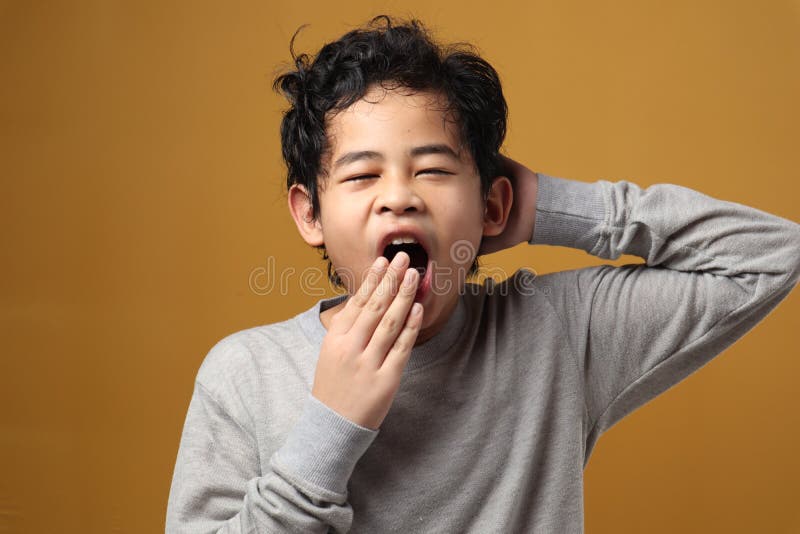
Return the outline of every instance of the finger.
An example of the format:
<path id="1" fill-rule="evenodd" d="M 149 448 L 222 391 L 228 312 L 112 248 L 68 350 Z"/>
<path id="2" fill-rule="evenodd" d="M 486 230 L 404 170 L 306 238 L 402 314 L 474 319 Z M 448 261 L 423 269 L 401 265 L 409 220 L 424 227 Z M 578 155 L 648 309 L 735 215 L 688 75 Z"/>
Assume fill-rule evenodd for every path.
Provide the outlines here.
<path id="1" fill-rule="evenodd" d="M 373 292 L 360 312 L 348 334 L 353 336 L 353 342 L 362 347 L 366 347 L 370 340 L 377 325 L 382 318 L 395 296 L 400 282 L 410 261 L 409 256 L 404 252 L 399 252 L 393 259 L 380 282 Z"/>
<path id="2" fill-rule="evenodd" d="M 366 358 L 370 360 L 376 367 L 380 367 L 401 331 L 404 327 L 414 300 L 419 281 L 419 274 L 415 269 L 411 268 L 406 270 L 397 294 L 376 327 L 372 336 L 364 352 Z"/>
<path id="3" fill-rule="evenodd" d="M 381 371 L 389 372 L 395 379 L 399 380 L 411 354 L 421 328 L 423 317 L 423 307 L 421 303 L 414 303 L 412 306 L 407 318 L 403 329 L 395 340 L 391 348 L 388 352 L 381 367 Z"/>
<path id="4" fill-rule="evenodd" d="M 348 299 L 343 309 L 336 316 L 336 320 L 331 323 L 331 331 L 342 333 L 349 331 L 358 316 L 368 301 L 375 289 L 379 284 L 389 263 L 385 257 L 380 256 L 373 263 L 369 269 L 365 278 L 361 285 Z"/>

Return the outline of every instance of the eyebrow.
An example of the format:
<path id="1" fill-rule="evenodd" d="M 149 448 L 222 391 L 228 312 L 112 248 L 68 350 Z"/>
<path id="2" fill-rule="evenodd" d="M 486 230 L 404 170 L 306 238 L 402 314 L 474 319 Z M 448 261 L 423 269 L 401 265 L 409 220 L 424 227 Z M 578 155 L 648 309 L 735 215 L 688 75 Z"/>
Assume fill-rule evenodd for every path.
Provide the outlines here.
<path id="1" fill-rule="evenodd" d="M 368 159 L 371 160 L 379 160 L 384 158 L 381 153 L 374 151 L 355 151 L 353 152 L 349 152 L 344 154 L 335 161 L 332 168 L 335 169 L 341 166 Z"/>
<path id="2" fill-rule="evenodd" d="M 445 144 L 433 144 L 429 145 L 426 145 L 413 148 L 410 153 L 412 157 L 417 157 L 422 155 L 435 154 L 442 154 L 458 161 L 460 158 L 458 154 L 449 146 Z"/>
<path id="3" fill-rule="evenodd" d="M 335 169 L 341 166 L 364 160 L 381 160 L 385 158 L 381 152 L 367 150 L 365 151 L 356 151 L 345 153 L 335 161 L 332 168 Z M 431 144 L 412 148 L 410 152 L 411 157 L 418 157 L 424 155 L 437 154 L 441 154 L 460 162 L 460 157 L 452 148 L 445 144 Z"/>

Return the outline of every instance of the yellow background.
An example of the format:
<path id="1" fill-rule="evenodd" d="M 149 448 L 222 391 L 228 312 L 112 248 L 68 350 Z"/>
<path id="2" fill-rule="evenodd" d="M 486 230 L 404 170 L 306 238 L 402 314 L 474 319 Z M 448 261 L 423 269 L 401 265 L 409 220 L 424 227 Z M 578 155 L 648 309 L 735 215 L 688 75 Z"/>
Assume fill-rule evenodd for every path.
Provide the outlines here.
<path id="1" fill-rule="evenodd" d="M 311 306 L 319 297 L 302 289 L 300 275 L 325 266 L 297 235 L 286 210 L 277 125 L 285 103 L 269 89 L 275 69 L 288 59 L 288 39 L 299 25 L 309 23 L 296 45 L 309 53 L 377 13 L 413 14 L 425 20 L 441 39 L 473 41 L 500 72 L 511 111 L 507 152 L 539 171 L 580 180 L 627 179 L 642 185 L 670 181 L 799 221 L 800 5 L 797 1 L 575 1 L 191 2 L 75 2 L 0 2 L 0 224 L 2 228 L 0 294 L 0 532 L 161 532 L 172 469 L 196 371 L 207 350 L 222 337 L 243 328 L 287 318 Z M 586 470 L 586 530 L 590 533 L 800 532 L 797 482 L 800 478 L 798 395 L 800 298 L 795 293 L 749 335 L 699 372 L 625 419 L 601 439 Z M 488 259 L 507 270 L 525 265 L 541 273 L 599 263 L 583 252 L 561 248 L 521 246 Z M 265 286 L 267 271 L 284 273 L 284 290 Z"/>

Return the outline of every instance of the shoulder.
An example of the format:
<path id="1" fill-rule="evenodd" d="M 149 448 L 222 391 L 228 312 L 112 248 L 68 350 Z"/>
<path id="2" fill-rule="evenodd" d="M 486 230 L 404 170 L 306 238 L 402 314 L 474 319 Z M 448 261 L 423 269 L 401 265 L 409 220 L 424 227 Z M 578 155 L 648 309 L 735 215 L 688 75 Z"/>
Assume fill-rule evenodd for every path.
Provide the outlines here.
<path id="1" fill-rule="evenodd" d="M 286 367 L 293 364 L 290 360 L 310 353 L 310 344 L 303 332 L 297 316 L 285 321 L 244 329 L 224 337 L 211 348 L 204 359 L 197 373 L 196 383 L 217 400 L 234 396 L 238 396 L 247 391 L 257 392 L 265 386 L 271 375 L 278 375 L 285 371 Z"/>
<path id="2" fill-rule="evenodd" d="M 527 268 L 520 268 L 511 275 L 501 281 L 497 281 L 498 275 L 504 275 L 500 270 L 496 272 L 491 268 L 481 270 L 482 280 L 478 283 L 469 283 L 465 289 L 467 295 L 474 297 L 485 305 L 512 305 L 516 302 L 529 301 L 538 297 L 547 296 L 552 290 L 552 286 L 556 284 L 564 284 L 563 277 L 553 277 L 563 273 L 556 273 L 541 275 Z"/>
<path id="3" fill-rule="evenodd" d="M 472 306 L 484 309 L 505 310 L 509 312 L 523 312 L 528 315 L 532 313 L 543 313 L 563 308 L 567 302 L 589 298 L 592 292 L 613 266 L 601 265 L 541 274 L 526 268 L 520 268 L 510 276 L 499 282 L 494 279 L 491 269 L 485 269 L 481 272 L 487 277 L 479 284 L 471 283 L 466 286 L 465 291 Z"/>

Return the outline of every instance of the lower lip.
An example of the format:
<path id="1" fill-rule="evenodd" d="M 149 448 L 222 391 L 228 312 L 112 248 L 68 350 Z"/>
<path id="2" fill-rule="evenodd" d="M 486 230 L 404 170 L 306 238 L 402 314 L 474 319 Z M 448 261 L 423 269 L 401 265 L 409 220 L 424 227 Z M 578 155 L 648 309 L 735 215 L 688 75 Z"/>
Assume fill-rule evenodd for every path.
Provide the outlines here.
<path id="1" fill-rule="evenodd" d="M 431 262 L 429 261 L 426 267 L 425 274 L 420 281 L 415 295 L 414 302 L 422 302 L 428 295 L 430 291 L 431 287 L 432 271 L 431 266 Z"/>

